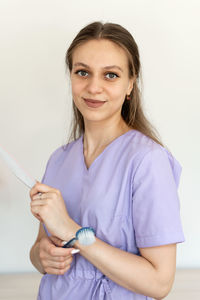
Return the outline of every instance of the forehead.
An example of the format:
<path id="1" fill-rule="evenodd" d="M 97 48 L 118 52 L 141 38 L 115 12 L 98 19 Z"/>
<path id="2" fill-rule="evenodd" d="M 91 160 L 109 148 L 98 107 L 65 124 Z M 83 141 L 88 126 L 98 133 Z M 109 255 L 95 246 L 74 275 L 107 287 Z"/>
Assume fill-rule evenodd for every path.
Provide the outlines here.
<path id="1" fill-rule="evenodd" d="M 102 40 L 94 40 L 88 41 L 81 45 L 77 47 L 74 51 L 72 59 L 74 64 L 77 62 L 81 62 L 86 64 L 90 66 L 96 66 L 103 67 L 106 65 L 117 65 L 123 68 L 127 68 L 128 66 L 128 58 L 126 53 L 125 50 L 120 47 L 120 46 L 113 42 L 105 39 L 100 39 Z"/>

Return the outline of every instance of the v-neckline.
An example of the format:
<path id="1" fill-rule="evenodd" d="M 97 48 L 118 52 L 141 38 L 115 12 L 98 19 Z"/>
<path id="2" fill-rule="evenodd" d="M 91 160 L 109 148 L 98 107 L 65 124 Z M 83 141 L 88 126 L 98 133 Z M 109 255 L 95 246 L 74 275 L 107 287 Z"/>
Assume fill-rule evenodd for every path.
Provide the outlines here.
<path id="1" fill-rule="evenodd" d="M 81 139 L 81 145 L 82 159 L 85 171 L 89 173 L 91 169 L 96 162 L 106 151 L 106 150 L 110 148 L 113 143 L 114 143 L 122 137 L 129 133 L 129 132 L 136 131 L 133 129 L 131 129 L 127 131 L 110 142 L 103 150 L 93 161 L 90 165 L 89 168 L 87 166 L 85 160 L 84 151 L 83 138 L 84 134 L 82 134 Z"/>

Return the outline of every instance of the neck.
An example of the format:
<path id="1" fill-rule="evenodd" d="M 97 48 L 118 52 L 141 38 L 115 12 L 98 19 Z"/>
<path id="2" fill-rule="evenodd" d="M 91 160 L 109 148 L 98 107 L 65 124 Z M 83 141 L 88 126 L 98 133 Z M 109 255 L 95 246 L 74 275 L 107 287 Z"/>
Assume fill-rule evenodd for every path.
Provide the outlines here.
<path id="1" fill-rule="evenodd" d="M 121 119 L 119 122 L 112 122 L 112 124 L 105 124 L 100 126 L 96 124 L 92 124 L 92 125 L 85 122 L 84 143 L 84 153 L 88 155 L 93 154 L 106 147 L 111 141 L 130 130 L 131 128 L 126 124 L 124 120 Z"/>

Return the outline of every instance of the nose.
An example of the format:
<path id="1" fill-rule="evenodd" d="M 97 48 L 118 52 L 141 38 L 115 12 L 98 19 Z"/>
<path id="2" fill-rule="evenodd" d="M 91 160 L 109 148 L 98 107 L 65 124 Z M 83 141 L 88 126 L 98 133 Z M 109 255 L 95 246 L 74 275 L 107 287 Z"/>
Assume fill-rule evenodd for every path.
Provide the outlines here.
<path id="1" fill-rule="evenodd" d="M 93 76 L 89 79 L 87 87 L 87 91 L 91 94 L 101 93 L 103 90 L 102 82 L 97 76 Z"/>

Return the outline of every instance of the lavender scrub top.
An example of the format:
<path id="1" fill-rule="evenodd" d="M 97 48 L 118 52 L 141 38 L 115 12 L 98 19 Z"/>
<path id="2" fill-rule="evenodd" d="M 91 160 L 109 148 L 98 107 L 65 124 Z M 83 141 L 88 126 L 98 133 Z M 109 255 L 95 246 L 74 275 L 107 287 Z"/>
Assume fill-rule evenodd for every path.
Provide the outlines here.
<path id="1" fill-rule="evenodd" d="M 85 163 L 83 151 L 83 135 L 78 139 L 56 149 L 49 158 L 44 176 L 42 180 L 43 183 L 60 190 L 70 216 L 81 226 L 90 226 L 94 228 L 98 238 L 111 245 L 136 255 L 140 255 L 139 248 L 150 247 L 183 242 L 184 238 L 180 216 L 180 206 L 177 191 L 181 171 L 181 167 L 177 160 L 164 148 L 137 130 L 132 129 L 112 141 L 94 161 L 88 169 Z M 103 274 L 94 266 L 79 254 L 75 254 L 69 270 L 63 275 L 46 274 L 42 277 L 37 300 L 119 300 L 125 299 L 132 300 L 143 300 L 152 298 L 132 292 L 115 283 Z"/>

